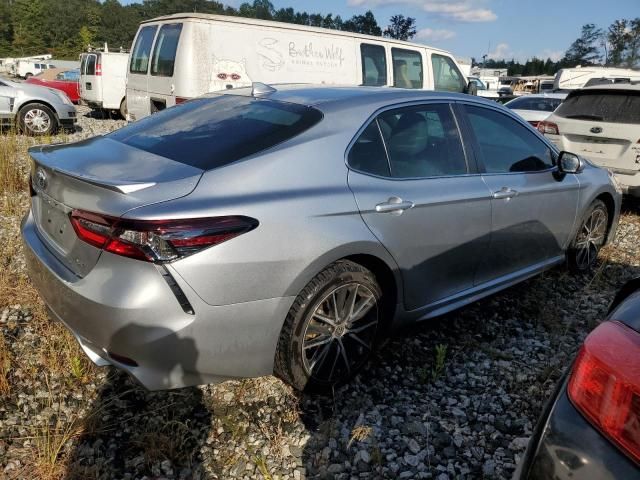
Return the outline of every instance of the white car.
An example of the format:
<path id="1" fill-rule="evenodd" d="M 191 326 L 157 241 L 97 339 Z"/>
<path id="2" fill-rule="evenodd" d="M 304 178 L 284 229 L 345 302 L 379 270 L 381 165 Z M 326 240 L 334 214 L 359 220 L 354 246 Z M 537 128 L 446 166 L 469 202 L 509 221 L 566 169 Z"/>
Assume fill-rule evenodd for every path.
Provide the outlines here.
<path id="1" fill-rule="evenodd" d="M 526 121 L 530 123 L 533 127 L 537 127 L 539 123 L 547 118 L 562 102 L 567 97 L 567 93 L 544 93 L 542 94 L 532 94 L 518 97 L 506 103 L 505 106 L 512 110 Z"/>
<path id="2" fill-rule="evenodd" d="M 615 84 L 589 87 L 571 92 L 557 110 L 537 126 L 538 130 L 542 133 L 561 149 L 576 153 L 613 172 L 624 193 L 640 197 L 640 84 Z"/>

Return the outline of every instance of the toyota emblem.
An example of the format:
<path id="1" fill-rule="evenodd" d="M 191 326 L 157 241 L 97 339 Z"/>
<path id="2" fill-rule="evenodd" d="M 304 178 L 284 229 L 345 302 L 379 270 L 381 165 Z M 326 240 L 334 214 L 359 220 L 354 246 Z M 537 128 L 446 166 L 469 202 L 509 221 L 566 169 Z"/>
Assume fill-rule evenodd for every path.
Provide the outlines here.
<path id="1" fill-rule="evenodd" d="M 35 183 L 37 187 L 41 190 L 45 190 L 47 186 L 48 181 L 46 172 L 41 168 L 38 168 L 35 175 Z"/>
<path id="2" fill-rule="evenodd" d="M 591 133 L 597 134 L 602 132 L 602 128 L 600 127 L 592 127 L 590 130 Z"/>

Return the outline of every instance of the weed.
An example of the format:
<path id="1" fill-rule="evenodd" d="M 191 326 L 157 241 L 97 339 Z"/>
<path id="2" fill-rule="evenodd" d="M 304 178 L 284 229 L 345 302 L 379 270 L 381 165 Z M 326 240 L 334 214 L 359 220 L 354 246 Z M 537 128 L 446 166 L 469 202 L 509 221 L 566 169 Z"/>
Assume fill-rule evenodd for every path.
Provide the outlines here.
<path id="1" fill-rule="evenodd" d="M 350 448 L 354 441 L 364 441 L 368 439 L 372 435 L 373 431 L 372 427 L 365 425 L 356 425 L 352 430 L 350 439 L 346 448 Z"/>
<path id="2" fill-rule="evenodd" d="M 82 379 L 85 374 L 85 368 L 82 359 L 78 356 L 72 356 L 70 360 L 71 372 L 73 376 L 77 379 Z"/>
<path id="3" fill-rule="evenodd" d="M 273 480 L 273 478 L 269 471 L 265 458 L 261 455 L 259 455 L 254 458 L 254 462 L 259 471 L 262 475 L 265 480 Z"/>
<path id="4" fill-rule="evenodd" d="M 11 368 L 11 354 L 7 346 L 3 336 L 0 335 L 0 396 L 4 397 L 9 395 L 11 389 L 9 379 L 9 372 Z"/>
<path id="5" fill-rule="evenodd" d="M 432 380 L 435 381 L 441 376 L 444 370 L 447 351 L 447 346 L 443 344 L 438 344 L 435 348 L 435 364 L 432 370 Z"/>

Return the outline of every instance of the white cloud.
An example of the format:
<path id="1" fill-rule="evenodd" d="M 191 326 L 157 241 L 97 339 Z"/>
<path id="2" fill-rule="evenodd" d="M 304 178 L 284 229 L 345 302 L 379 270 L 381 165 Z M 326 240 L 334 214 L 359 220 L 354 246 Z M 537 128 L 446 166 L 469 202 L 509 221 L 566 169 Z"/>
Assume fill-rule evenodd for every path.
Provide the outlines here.
<path id="1" fill-rule="evenodd" d="M 418 30 L 415 37 L 417 40 L 432 41 L 438 41 L 450 39 L 456 36 L 456 32 L 450 30 L 444 29 L 436 29 L 426 28 Z"/>
<path id="2" fill-rule="evenodd" d="M 488 58 L 493 59 L 499 60 L 504 59 L 510 59 L 514 57 L 514 54 L 510 47 L 507 43 L 499 43 L 496 47 L 494 51 L 488 53 Z"/>
<path id="3" fill-rule="evenodd" d="M 488 22 L 496 20 L 497 16 L 492 10 L 479 7 L 480 0 L 455 0 L 451 1 L 441 0 L 347 0 L 349 6 L 366 6 L 371 7 L 394 4 L 411 6 L 423 9 L 426 12 L 434 14 L 444 19 L 462 22 Z"/>
<path id="4" fill-rule="evenodd" d="M 559 61 L 563 57 L 565 52 L 561 50 L 556 50 L 544 49 L 540 54 L 536 55 L 537 58 L 546 60 L 548 58 L 555 62 Z"/>

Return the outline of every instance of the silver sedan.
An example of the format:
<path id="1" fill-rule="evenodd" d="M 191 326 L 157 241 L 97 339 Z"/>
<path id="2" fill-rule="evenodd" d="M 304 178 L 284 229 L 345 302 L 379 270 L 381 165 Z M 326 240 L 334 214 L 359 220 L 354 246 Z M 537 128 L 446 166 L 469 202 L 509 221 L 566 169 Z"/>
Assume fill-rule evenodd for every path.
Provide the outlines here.
<path id="1" fill-rule="evenodd" d="M 61 128 L 72 129 L 77 121 L 76 108 L 64 92 L 37 85 L 13 82 L 0 77 L 0 125 L 17 126 L 23 133 L 31 135 L 53 135 Z"/>
<path id="2" fill-rule="evenodd" d="M 72 331 L 90 358 L 100 365 L 110 364 L 125 370 L 150 389 L 163 389 L 274 373 L 298 389 L 330 386 L 348 380 L 365 364 L 373 348 L 396 327 L 440 315 L 566 262 L 573 271 L 585 271 L 594 266 L 598 252 L 615 234 L 622 197 L 609 173 L 570 153 L 560 152 L 521 119 L 500 105 L 465 95 L 394 89 L 290 86 L 260 87 L 201 97 L 127 126 L 111 134 L 68 145 L 34 147 L 29 151 L 33 161 L 31 210 L 23 220 L 22 231 L 30 275 L 53 314 Z"/>

